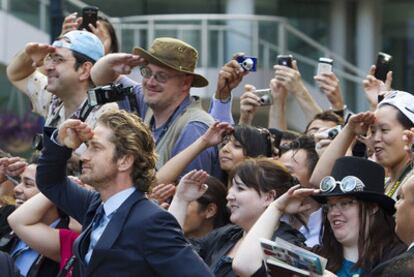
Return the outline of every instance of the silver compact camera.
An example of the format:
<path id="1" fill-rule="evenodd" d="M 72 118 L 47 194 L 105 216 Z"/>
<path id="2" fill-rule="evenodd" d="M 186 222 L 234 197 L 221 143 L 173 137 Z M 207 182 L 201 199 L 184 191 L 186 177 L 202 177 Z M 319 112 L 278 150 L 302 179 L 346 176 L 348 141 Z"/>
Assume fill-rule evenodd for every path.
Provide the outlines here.
<path id="1" fill-rule="evenodd" d="M 260 102 L 261 106 L 268 106 L 273 104 L 273 99 L 271 89 L 258 89 L 260 90 L 256 90 L 252 92 L 260 98 Z"/>

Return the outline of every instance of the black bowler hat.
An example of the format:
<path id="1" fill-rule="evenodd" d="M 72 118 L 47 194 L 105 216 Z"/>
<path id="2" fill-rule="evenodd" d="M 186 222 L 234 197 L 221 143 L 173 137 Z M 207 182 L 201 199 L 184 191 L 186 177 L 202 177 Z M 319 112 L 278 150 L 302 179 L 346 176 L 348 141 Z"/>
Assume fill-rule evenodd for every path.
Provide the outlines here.
<path id="1" fill-rule="evenodd" d="M 337 159 L 332 170 L 331 175 L 326 177 L 321 180 L 320 186 L 321 192 L 313 197 L 320 203 L 327 203 L 327 197 L 338 196 L 352 196 L 362 201 L 372 202 L 376 203 L 390 214 L 394 214 L 395 210 L 394 206 L 395 202 L 393 199 L 385 195 L 384 188 L 385 173 L 382 166 L 372 161 L 357 157 L 342 157 Z"/>

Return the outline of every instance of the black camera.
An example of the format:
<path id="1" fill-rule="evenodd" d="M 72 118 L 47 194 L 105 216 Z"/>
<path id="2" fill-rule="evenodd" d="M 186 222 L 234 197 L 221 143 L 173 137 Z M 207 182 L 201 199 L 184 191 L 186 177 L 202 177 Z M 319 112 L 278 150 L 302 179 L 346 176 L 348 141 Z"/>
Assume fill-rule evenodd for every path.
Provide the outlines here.
<path id="1" fill-rule="evenodd" d="M 122 84 L 109 84 L 111 85 L 102 86 L 98 87 L 88 90 L 88 102 L 89 106 L 93 107 L 97 105 L 101 105 L 112 102 L 123 100 L 127 97 L 133 94 L 133 86 L 123 88 Z"/>
<path id="2" fill-rule="evenodd" d="M 291 55 L 278 55 L 277 57 L 277 61 L 278 65 L 281 65 L 286 66 L 292 68 L 293 66 L 292 67 L 293 56 Z"/>
<path id="3" fill-rule="evenodd" d="M 98 19 L 98 14 L 99 8 L 94 6 L 87 6 L 82 9 L 82 22 L 80 26 L 79 27 L 80 30 L 86 29 L 87 31 L 91 32 L 93 31 L 89 28 L 89 24 L 92 24 L 96 29 L 96 23 Z"/>

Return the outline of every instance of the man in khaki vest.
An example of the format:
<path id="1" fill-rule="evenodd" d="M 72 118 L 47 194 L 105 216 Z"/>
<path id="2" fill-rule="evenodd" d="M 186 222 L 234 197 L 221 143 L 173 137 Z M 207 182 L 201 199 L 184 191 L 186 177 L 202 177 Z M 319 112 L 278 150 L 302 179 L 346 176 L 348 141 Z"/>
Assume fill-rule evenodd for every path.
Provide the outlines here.
<path id="1" fill-rule="evenodd" d="M 190 96 L 190 87 L 204 87 L 208 85 L 208 81 L 201 75 L 194 72 L 198 58 L 198 52 L 190 45 L 180 40 L 173 38 L 156 38 L 148 51 L 138 47 L 133 50 L 134 55 L 122 53 L 108 54 L 92 68 L 92 78 L 96 85 L 105 85 L 111 82 L 120 83 L 124 86 L 133 86 L 136 97 L 137 104 L 132 107 L 128 104 L 120 108 L 136 111 L 141 118 L 150 126 L 156 141 L 156 149 L 159 156 L 157 168 L 161 167 L 166 161 L 187 147 L 205 132 L 214 119 L 202 109 L 199 100 Z M 216 148 L 209 148 L 200 154 L 186 169 L 182 174 L 194 169 L 203 169 L 212 175 L 219 176 L 218 153 Z M 139 65 L 143 80 L 142 84 L 138 84 L 122 74 L 129 74 L 133 68 Z"/>

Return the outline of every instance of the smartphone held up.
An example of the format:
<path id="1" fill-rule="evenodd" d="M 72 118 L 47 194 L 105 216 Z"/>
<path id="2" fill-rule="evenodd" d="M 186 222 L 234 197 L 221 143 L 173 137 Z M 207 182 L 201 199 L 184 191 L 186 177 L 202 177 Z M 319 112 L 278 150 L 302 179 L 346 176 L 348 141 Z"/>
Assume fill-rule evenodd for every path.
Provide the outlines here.
<path id="1" fill-rule="evenodd" d="M 319 58 L 318 66 L 317 67 L 317 71 L 316 75 L 318 75 L 318 76 L 323 74 L 330 73 L 332 72 L 333 60 L 329 58 L 324 57 L 320 57 L 322 58 Z"/>
<path id="2" fill-rule="evenodd" d="M 82 22 L 79 27 L 79 30 L 81 30 L 85 29 L 90 32 L 91 32 L 91 29 L 89 28 L 89 24 L 91 24 L 95 27 L 97 26 L 96 24 L 98 17 L 98 11 L 99 11 L 98 7 L 92 6 L 87 6 L 82 9 Z"/>
<path id="3" fill-rule="evenodd" d="M 291 55 L 278 55 L 277 58 L 277 64 L 280 65 L 286 66 L 292 68 L 292 66 L 293 56 Z"/>
<path id="4" fill-rule="evenodd" d="M 375 75 L 374 75 L 376 79 L 380 80 L 384 82 L 385 82 L 387 74 L 391 69 L 392 56 L 388 54 L 381 52 L 379 52 L 378 55 L 376 65 Z"/>

